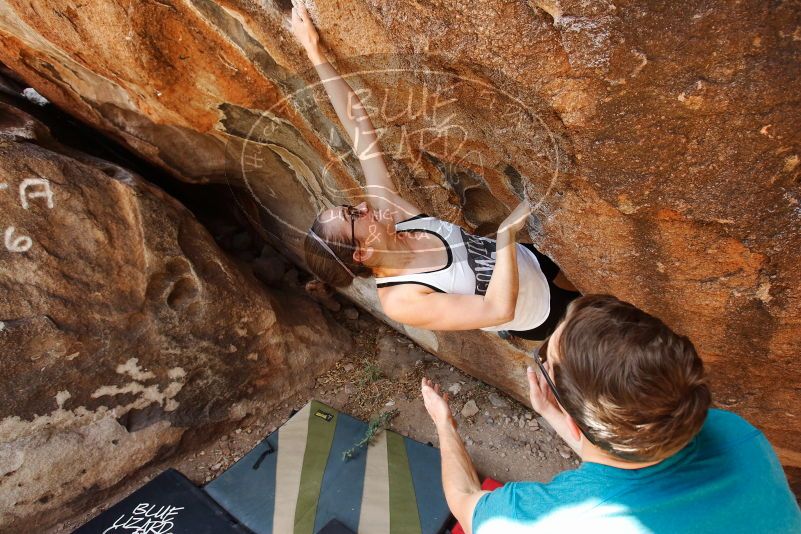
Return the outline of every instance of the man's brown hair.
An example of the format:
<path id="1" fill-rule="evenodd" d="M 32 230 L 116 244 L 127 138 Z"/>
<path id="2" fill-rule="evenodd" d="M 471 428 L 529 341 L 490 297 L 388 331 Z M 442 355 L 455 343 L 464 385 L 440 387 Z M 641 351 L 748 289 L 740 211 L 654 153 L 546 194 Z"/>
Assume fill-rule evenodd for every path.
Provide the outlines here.
<path id="1" fill-rule="evenodd" d="M 641 462 L 662 460 L 680 450 L 697 434 L 704 423 L 711 400 L 702 362 L 690 340 L 674 332 L 660 320 L 630 304 L 609 295 L 588 295 L 574 300 L 568 309 L 557 347 L 559 356 L 554 366 L 555 384 L 565 408 L 593 442 L 621 459 Z"/>

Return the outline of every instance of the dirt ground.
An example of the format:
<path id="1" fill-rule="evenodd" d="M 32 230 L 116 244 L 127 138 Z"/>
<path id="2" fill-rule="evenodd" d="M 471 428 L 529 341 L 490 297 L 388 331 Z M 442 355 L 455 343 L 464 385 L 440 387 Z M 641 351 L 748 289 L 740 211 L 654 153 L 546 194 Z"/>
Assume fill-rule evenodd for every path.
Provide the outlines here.
<path id="1" fill-rule="evenodd" d="M 578 466 L 578 459 L 548 426 L 529 408 L 505 396 L 502 392 L 463 373 L 420 349 L 408 339 L 354 308 L 346 307 L 336 314 L 354 331 L 355 349 L 340 360 L 333 369 L 317 377 L 314 386 L 303 390 L 271 411 L 247 416 L 229 433 L 220 435 L 204 448 L 171 458 L 165 462 L 144 469 L 139 476 L 125 482 L 119 491 L 79 518 L 61 525 L 50 532 L 69 532 L 117 502 L 167 468 L 176 468 L 199 486 L 211 481 L 287 420 L 293 411 L 299 409 L 313 398 L 360 419 L 368 420 L 386 411 L 397 410 L 388 428 L 419 441 L 438 445 L 435 429 L 424 407 L 420 394 L 421 376 L 429 377 L 450 393 L 452 409 L 461 435 L 480 475 L 503 481 L 520 480 L 547 481 L 560 471 Z"/>

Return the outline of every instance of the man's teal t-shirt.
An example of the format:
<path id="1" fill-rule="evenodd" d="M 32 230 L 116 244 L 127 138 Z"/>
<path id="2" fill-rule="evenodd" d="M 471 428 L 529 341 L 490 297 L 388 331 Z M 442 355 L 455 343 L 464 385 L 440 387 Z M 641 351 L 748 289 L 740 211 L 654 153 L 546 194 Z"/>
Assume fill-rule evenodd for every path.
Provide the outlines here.
<path id="1" fill-rule="evenodd" d="M 626 470 L 594 463 L 584 463 L 577 469 L 560 473 L 550 483 L 514 482 L 483 496 L 477 503 L 472 520 L 473 534 L 513 534 L 535 532 L 648 533 L 709 532 L 788 533 L 801 534 L 801 511 L 789 487 L 781 466 L 770 444 L 762 433 L 734 413 L 712 409 L 698 435 L 681 451 L 656 465 L 636 470 Z"/>

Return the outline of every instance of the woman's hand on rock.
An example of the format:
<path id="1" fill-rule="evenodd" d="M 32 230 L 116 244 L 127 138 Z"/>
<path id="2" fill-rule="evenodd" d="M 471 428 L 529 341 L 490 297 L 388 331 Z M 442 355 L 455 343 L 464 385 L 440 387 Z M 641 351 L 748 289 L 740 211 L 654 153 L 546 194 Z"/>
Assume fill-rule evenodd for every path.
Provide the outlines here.
<path id="1" fill-rule="evenodd" d="M 498 233 L 509 231 L 514 234 L 520 230 L 525 224 L 532 211 L 529 203 L 524 200 L 506 217 L 499 226 Z"/>
<path id="2" fill-rule="evenodd" d="M 291 30 L 293 34 L 306 51 L 310 54 L 319 50 L 319 35 L 304 4 L 299 0 L 293 0 L 292 16 L 291 23 Z"/>

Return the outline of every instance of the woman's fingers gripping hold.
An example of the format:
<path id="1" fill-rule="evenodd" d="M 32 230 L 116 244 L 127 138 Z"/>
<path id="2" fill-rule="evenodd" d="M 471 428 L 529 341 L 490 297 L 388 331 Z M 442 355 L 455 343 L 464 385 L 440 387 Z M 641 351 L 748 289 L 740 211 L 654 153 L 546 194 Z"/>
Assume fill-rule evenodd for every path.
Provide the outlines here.
<path id="1" fill-rule="evenodd" d="M 510 230 L 515 233 L 524 227 L 528 218 L 532 214 L 532 209 L 529 203 L 524 200 L 518 204 L 514 210 L 506 217 L 499 226 L 499 232 Z"/>
<path id="2" fill-rule="evenodd" d="M 319 44 L 319 35 L 304 4 L 299 0 L 295 0 L 293 4 L 291 20 L 291 30 L 300 43 L 307 51 L 315 47 Z"/>

